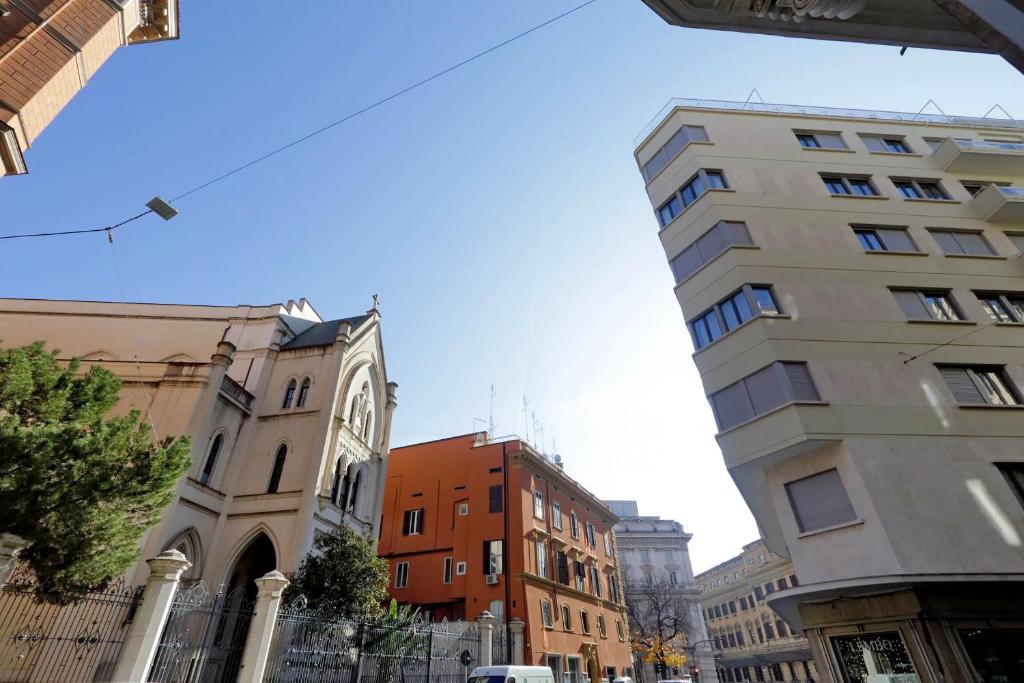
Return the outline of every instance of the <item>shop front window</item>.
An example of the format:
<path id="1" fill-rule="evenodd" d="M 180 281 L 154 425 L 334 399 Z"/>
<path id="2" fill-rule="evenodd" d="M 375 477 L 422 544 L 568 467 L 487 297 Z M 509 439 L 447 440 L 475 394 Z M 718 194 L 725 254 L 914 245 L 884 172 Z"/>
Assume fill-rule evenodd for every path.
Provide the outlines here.
<path id="1" fill-rule="evenodd" d="M 832 637 L 831 642 L 845 683 L 920 683 L 914 664 L 901 637 L 897 631 Z"/>
<path id="2" fill-rule="evenodd" d="M 959 630 L 958 632 L 971 664 L 977 673 L 980 683 L 1007 683 L 1011 681 L 1024 681 L 1024 659 L 1021 655 L 1024 638 L 1024 629 L 1016 628 L 969 628 Z"/>

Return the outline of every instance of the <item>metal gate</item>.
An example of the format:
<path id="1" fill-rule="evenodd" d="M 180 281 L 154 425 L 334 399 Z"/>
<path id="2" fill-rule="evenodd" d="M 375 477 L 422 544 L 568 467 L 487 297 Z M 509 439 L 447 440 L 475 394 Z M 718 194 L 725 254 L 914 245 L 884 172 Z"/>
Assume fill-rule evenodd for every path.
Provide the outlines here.
<path id="1" fill-rule="evenodd" d="M 7 682 L 86 683 L 96 680 L 109 680 L 124 642 L 130 623 L 141 597 L 141 589 L 133 589 L 120 579 L 104 590 L 90 592 L 66 605 L 56 605 L 40 601 L 36 593 L 34 577 L 25 567 L 19 567 L 0 591 L 0 680 Z"/>
<path id="2" fill-rule="evenodd" d="M 278 614 L 265 670 L 264 683 L 424 683 L 437 681 L 464 683 L 470 670 L 479 663 L 480 632 L 477 624 L 464 622 L 443 622 L 432 624 L 420 621 L 405 625 L 382 623 L 364 623 L 330 619 L 317 611 L 308 609 L 301 597 L 295 604 L 282 608 Z"/>
<path id="3" fill-rule="evenodd" d="M 191 587 L 180 589 L 175 596 L 148 679 L 155 683 L 232 683 L 237 677 L 245 642 L 253 612 L 253 601 L 247 597 L 244 587 L 239 587 L 226 594 L 221 591 L 211 596 L 205 583 L 201 581 Z"/>

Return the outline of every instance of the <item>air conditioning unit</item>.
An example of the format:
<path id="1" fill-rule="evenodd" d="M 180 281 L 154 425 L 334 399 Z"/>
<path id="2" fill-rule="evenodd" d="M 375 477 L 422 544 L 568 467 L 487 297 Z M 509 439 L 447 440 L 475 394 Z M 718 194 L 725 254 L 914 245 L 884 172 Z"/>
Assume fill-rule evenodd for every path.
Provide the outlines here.
<path id="1" fill-rule="evenodd" d="M 499 581 L 499 574 L 492 574 L 494 573 L 486 575 L 486 583 L 489 585 L 497 585 Z"/>

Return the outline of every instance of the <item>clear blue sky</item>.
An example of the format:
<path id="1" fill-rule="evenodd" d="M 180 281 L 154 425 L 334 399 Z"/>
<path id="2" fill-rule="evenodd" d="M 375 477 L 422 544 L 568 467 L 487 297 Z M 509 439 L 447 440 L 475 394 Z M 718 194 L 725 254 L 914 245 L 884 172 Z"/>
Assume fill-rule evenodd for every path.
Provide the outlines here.
<path id="1" fill-rule="evenodd" d="M 525 391 L 550 449 L 554 437 L 570 473 L 603 498 L 639 498 L 642 513 L 677 518 L 693 533 L 692 556 L 698 571 L 732 555 L 758 534 L 721 461 L 652 213 L 632 157 L 634 134 L 673 96 L 743 100 L 755 85 L 767 101 L 916 111 L 932 98 L 947 112 L 981 116 L 994 102 L 1024 117 L 1024 79 L 997 57 L 855 45 L 679 29 L 667 26 L 639 0 L 603 0 L 447 77 L 180 203 L 181 214 L 168 224 L 150 216 L 117 236 L 118 255 L 129 300 L 221 304 L 268 303 L 306 296 L 326 318 L 365 311 L 374 292 L 381 293 L 388 371 L 400 389 L 393 445 L 472 431 L 474 417 L 487 418 L 489 385 L 495 383 L 498 433 L 520 431 L 521 396 Z M 289 3 L 182 0 L 181 41 L 121 49 L 27 152 L 30 175 L 0 180 L 0 233 L 101 226 L 134 214 L 155 194 L 170 196 L 576 5 L 562 0 L 305 3 L 295 12 Z M 2 243 L 1 296 L 117 300 L 120 296 L 103 235 Z"/>

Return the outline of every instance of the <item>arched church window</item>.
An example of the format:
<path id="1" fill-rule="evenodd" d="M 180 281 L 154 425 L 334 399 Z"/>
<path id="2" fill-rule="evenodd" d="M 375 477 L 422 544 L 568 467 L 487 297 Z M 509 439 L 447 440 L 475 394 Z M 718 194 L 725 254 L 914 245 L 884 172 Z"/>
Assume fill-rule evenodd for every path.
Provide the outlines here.
<path id="1" fill-rule="evenodd" d="M 270 479 L 268 486 L 267 493 L 276 493 L 279 487 L 287 454 L 287 445 L 281 445 L 276 454 Z"/>
<path id="2" fill-rule="evenodd" d="M 200 479 L 201 484 L 206 485 L 210 482 L 223 441 L 223 433 L 218 433 L 214 438 L 209 450 L 207 457 Z"/>
<path id="3" fill-rule="evenodd" d="M 306 378 L 302 383 L 298 396 L 297 407 L 301 407 L 305 406 L 307 401 L 311 383 L 310 378 Z"/>
<path id="4" fill-rule="evenodd" d="M 341 470 L 341 457 L 337 461 L 334 469 L 332 483 L 329 497 L 332 503 L 338 504 L 339 497 L 341 490 L 341 483 L 342 479 Z"/>
<path id="5" fill-rule="evenodd" d="M 296 380 L 292 379 L 287 386 L 282 405 L 283 409 L 291 408 L 296 389 Z"/>
<path id="6" fill-rule="evenodd" d="M 349 511 L 354 512 L 358 501 L 358 497 L 361 484 L 362 473 L 361 469 L 356 472 L 348 502 L 349 506 Z"/>

